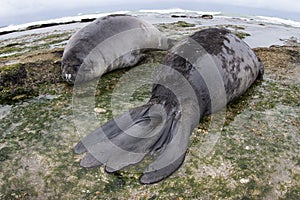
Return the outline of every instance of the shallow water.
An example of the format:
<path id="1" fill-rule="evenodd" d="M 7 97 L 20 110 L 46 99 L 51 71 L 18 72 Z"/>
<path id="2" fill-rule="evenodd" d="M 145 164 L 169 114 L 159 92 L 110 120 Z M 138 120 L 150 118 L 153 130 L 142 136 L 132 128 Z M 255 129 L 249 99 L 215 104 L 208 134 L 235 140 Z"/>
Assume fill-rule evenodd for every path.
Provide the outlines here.
<path id="1" fill-rule="evenodd" d="M 11 110 L 11 106 L 7 105 L 3 105 L 5 106 L 1 106 L 0 109 L 0 120 L 4 118 L 8 115 L 9 115 Z"/>

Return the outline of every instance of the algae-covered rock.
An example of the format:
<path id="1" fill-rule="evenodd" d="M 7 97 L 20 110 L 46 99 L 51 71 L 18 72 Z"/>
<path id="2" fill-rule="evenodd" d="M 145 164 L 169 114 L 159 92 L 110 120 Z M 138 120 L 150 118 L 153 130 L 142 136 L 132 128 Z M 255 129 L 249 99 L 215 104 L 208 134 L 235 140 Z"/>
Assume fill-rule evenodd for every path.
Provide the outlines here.
<path id="1" fill-rule="evenodd" d="M 195 25 L 196 24 L 189 23 L 185 21 L 178 21 L 177 23 L 173 23 L 177 26 L 180 27 L 194 27 Z"/>
<path id="2" fill-rule="evenodd" d="M 0 68 L 0 86 L 3 87 L 11 85 L 23 85 L 27 77 L 27 72 L 23 64 L 16 64 L 14 65 L 8 66 Z"/>
<path id="3" fill-rule="evenodd" d="M 238 31 L 233 32 L 235 35 L 241 39 L 245 39 L 247 36 L 251 36 L 251 34 L 244 32 Z"/>
<path id="4" fill-rule="evenodd" d="M 0 104 L 7 103 L 9 104 L 18 101 L 30 98 L 36 96 L 38 96 L 41 89 L 45 84 L 51 84 L 62 81 L 60 73 L 60 62 L 59 60 L 62 54 L 62 50 L 54 50 L 42 53 L 38 53 L 35 55 L 28 58 L 24 59 L 22 63 L 13 64 L 4 66 L 0 68 Z M 28 60 L 27 62 L 24 60 Z"/>

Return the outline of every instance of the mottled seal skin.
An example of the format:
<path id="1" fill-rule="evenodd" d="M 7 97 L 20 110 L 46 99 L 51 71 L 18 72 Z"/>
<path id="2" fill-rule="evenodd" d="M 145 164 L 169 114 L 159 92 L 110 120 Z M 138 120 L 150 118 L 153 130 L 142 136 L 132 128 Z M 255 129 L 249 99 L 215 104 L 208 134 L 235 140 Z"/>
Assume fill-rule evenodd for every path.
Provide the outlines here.
<path id="1" fill-rule="evenodd" d="M 264 71 L 263 65 L 248 45 L 227 30 L 212 28 L 199 31 L 178 43 L 166 56 L 162 66 L 156 74 L 151 97 L 147 104 L 132 109 L 122 115 L 111 120 L 81 140 L 75 147 L 75 153 L 86 153 L 80 164 L 84 167 L 106 166 L 106 171 L 113 172 L 141 161 L 145 155 L 156 153 L 159 155 L 155 159 L 144 171 L 140 181 L 145 184 L 150 184 L 163 180 L 177 170 L 183 162 L 187 151 L 190 134 L 197 125 L 202 117 L 222 109 L 227 104 L 242 94 L 258 79 L 262 78 Z"/>
<path id="2" fill-rule="evenodd" d="M 73 35 L 68 42 L 65 48 L 62 59 L 62 77 L 67 81 L 73 84 L 75 80 L 79 83 L 89 81 L 115 69 L 127 67 L 136 65 L 140 60 L 144 58 L 144 50 L 155 49 L 165 50 L 171 45 L 170 41 L 157 29 L 152 25 L 145 21 L 136 17 L 121 14 L 119 15 L 111 15 L 104 17 L 98 19 L 84 27 Z"/>

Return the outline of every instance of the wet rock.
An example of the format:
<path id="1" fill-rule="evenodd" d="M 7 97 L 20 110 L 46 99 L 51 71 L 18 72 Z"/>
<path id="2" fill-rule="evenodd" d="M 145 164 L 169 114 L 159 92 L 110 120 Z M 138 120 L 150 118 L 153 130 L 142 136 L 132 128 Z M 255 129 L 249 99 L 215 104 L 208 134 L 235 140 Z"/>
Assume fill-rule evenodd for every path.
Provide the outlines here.
<path id="1" fill-rule="evenodd" d="M 81 19 L 81 21 L 82 23 L 91 22 L 97 19 L 95 18 L 89 18 L 85 19 Z"/>
<path id="2" fill-rule="evenodd" d="M 2 31 L 0 32 L 0 36 L 3 35 L 13 33 L 18 31 L 13 30 L 11 31 Z"/>
<path id="3" fill-rule="evenodd" d="M 234 31 L 234 34 L 241 39 L 244 39 L 248 36 L 252 36 L 250 34 L 245 32 L 239 31 Z"/>
<path id="4" fill-rule="evenodd" d="M 39 52 L 34 55 L 31 55 L 24 59 L 24 63 L 19 63 L 11 65 L 7 65 L 0 68 L 0 104 L 6 103 L 9 104 L 26 99 L 32 97 L 38 96 L 41 91 L 41 87 L 43 87 L 48 84 L 54 84 L 62 81 L 60 74 L 60 61 L 57 60 L 61 57 L 62 53 L 60 49 L 43 53 Z"/>
<path id="5" fill-rule="evenodd" d="M 171 15 L 172 18 L 187 18 L 189 16 L 183 15 Z"/>
<path id="6" fill-rule="evenodd" d="M 27 72 L 24 65 L 22 64 L 16 64 L 16 65 L 4 67 L 0 69 L 0 87 L 2 87 L 12 85 L 22 85 L 27 77 Z"/>
<path id="7" fill-rule="evenodd" d="M 76 23 L 76 21 L 69 21 L 71 22 L 67 22 L 51 23 L 41 24 L 29 26 L 24 30 L 32 30 L 41 28 L 45 28 L 59 25 L 69 24 Z"/>
<path id="8" fill-rule="evenodd" d="M 206 19 L 213 19 L 213 15 L 205 14 L 201 16 L 201 18 Z"/>
<path id="9" fill-rule="evenodd" d="M 106 109 L 100 108 L 94 108 L 94 111 L 97 113 L 105 113 L 106 111 Z"/>
<path id="10" fill-rule="evenodd" d="M 177 24 L 176 25 L 179 27 L 194 27 L 195 25 L 196 24 L 189 23 L 185 21 L 179 21 L 175 23 Z"/>

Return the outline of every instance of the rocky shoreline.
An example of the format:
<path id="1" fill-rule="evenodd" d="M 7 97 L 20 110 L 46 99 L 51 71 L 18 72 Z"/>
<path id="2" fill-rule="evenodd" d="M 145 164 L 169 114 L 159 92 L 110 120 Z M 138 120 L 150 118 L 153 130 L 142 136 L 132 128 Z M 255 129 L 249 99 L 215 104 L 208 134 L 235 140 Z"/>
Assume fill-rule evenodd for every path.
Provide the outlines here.
<path id="1" fill-rule="evenodd" d="M 10 104 L 40 95 L 40 87 L 47 84 L 54 85 L 59 83 L 64 85 L 64 82 L 61 77 L 60 61 L 63 52 L 63 48 L 56 48 L 51 50 L 45 50 L 41 52 L 38 51 L 25 56 L 23 54 L 21 58 L 17 58 L 19 63 L 8 65 L 4 65 L 0 67 L 0 104 Z M 300 46 L 275 46 L 268 48 L 255 48 L 254 50 L 268 68 L 278 73 L 281 70 L 285 72 L 288 66 L 295 65 L 300 63 Z M 297 78 L 298 74 L 289 74 Z M 279 55 L 281 59 L 277 59 Z"/>
<path id="2" fill-rule="evenodd" d="M 36 96 L 40 95 L 39 91 L 43 84 L 50 84 L 63 83 L 60 73 L 60 62 L 66 41 L 74 31 L 71 31 L 63 33 L 49 35 L 45 34 L 22 37 L 18 38 L 17 42 L 13 39 L 6 40 L 0 43 L 0 104 L 9 104 Z M 279 59 L 280 63 L 269 66 L 275 68 L 292 63 L 297 64 L 299 63 L 299 44 L 297 41 L 289 40 L 286 46 L 272 46 L 269 48 L 255 48 L 254 50 L 259 56 L 265 64 L 269 65 L 270 62 L 276 62 L 277 54 L 283 55 L 283 59 Z M 157 24 L 159 29 L 170 34 L 172 38 L 181 39 L 182 35 L 177 33 L 174 37 L 174 30 L 181 32 L 185 29 L 189 33 L 201 28 L 192 28 L 196 25 L 183 21 L 179 21 L 175 23 L 163 24 Z M 242 39 L 250 35 L 246 33 L 238 30 L 239 29 L 243 30 L 243 28 L 236 27 L 234 33 Z M 186 32 L 183 36 L 188 36 Z M 229 28 L 226 24 L 225 28 Z M 36 41 L 33 43 L 34 37 Z M 152 54 L 151 56 L 156 56 Z"/>
<path id="3" fill-rule="evenodd" d="M 61 79 L 60 65 L 63 49 L 67 40 L 76 30 L 29 35 L 0 41 L 0 130 L 1 134 L 0 141 L 0 199 L 51 199 L 55 198 L 66 199 L 111 199 L 115 198 L 128 199 L 200 199 L 220 198 L 235 199 L 300 199 L 300 193 L 300 117 L 299 109 L 300 89 L 300 46 L 296 39 L 287 41 L 285 46 L 275 46 L 253 49 L 265 65 L 265 80 L 252 87 L 240 98 L 228 106 L 225 125 L 218 141 L 211 153 L 205 157 L 201 157 L 202 144 L 208 136 L 209 117 L 203 119 L 191 137 L 190 148 L 185 162 L 179 171 L 163 182 L 149 186 L 139 185 L 138 180 L 139 173 L 125 171 L 107 175 L 102 168 L 87 170 L 79 167 L 80 156 L 72 154 L 73 145 L 80 139 L 73 124 L 72 96 L 73 88 Z M 118 81 L 129 69 L 115 71 L 102 77 L 96 92 L 95 112 L 100 124 L 112 118 L 110 96 Z M 176 23 L 157 24 L 156 26 L 172 38 L 179 39 L 201 28 L 187 22 L 180 21 Z M 142 64 L 155 65 L 161 61 L 166 52 L 155 52 L 149 54 Z M 249 37 L 242 27 L 233 27 L 237 34 L 245 33 L 239 37 Z M 138 94 L 136 98 L 144 98 L 144 94 Z M 90 128 L 97 127 L 94 123 Z"/>

